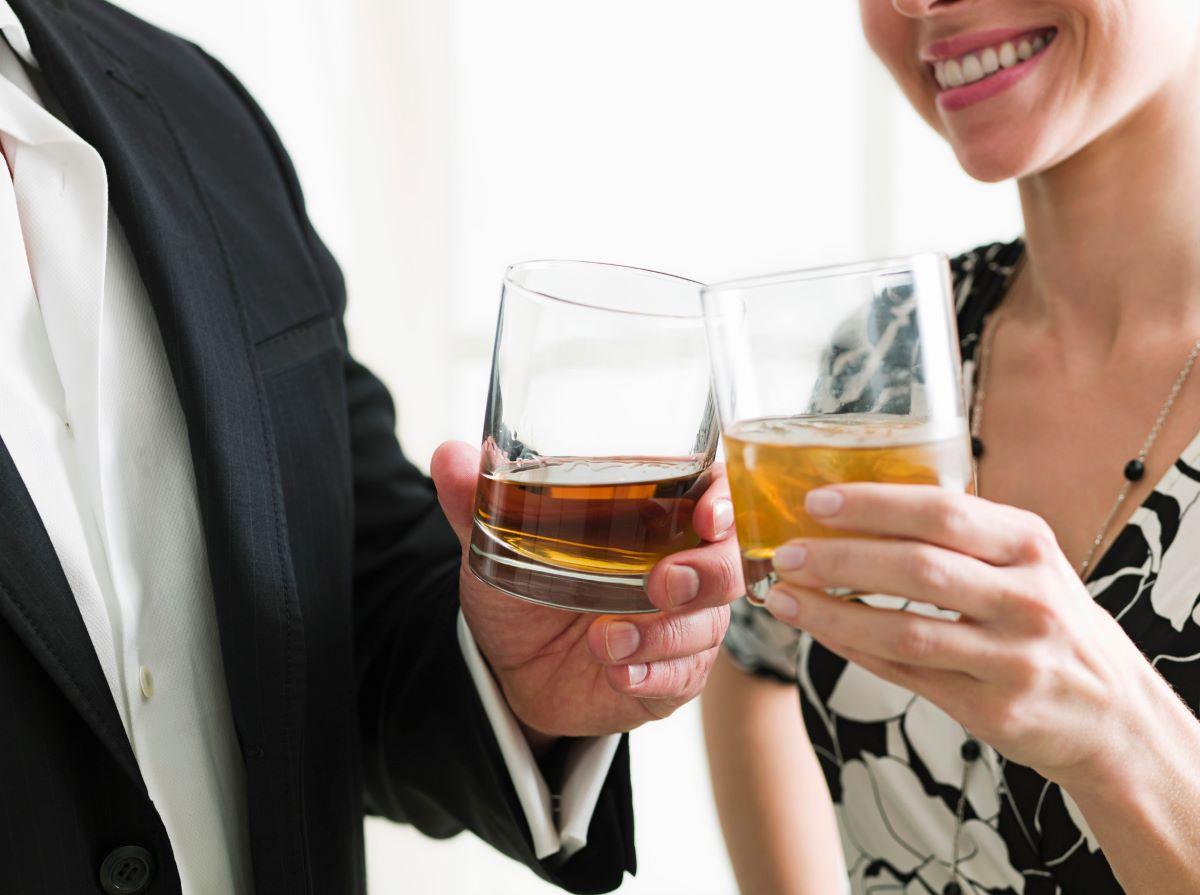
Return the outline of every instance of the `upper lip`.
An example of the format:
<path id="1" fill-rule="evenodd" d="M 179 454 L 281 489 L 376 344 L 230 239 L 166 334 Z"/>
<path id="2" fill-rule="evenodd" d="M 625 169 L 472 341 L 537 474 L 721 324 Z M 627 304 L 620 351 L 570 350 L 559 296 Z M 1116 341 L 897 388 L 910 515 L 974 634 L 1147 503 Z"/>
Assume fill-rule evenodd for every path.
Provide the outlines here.
<path id="1" fill-rule="evenodd" d="M 1052 30 L 1052 25 L 1001 29 L 972 32 L 932 42 L 921 49 L 919 58 L 930 63 L 955 59 L 976 50 Z"/>

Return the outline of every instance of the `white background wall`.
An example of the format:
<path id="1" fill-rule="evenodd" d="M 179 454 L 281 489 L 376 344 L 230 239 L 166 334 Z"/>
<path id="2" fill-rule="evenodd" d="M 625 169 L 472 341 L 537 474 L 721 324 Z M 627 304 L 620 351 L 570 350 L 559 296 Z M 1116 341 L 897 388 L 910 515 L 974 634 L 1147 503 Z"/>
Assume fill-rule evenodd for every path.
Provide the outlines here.
<path id="1" fill-rule="evenodd" d="M 507 263 L 537 257 L 576 257 L 654 267 L 703 280 L 925 249 L 953 251 L 1018 232 L 1020 222 L 1010 188 L 975 185 L 959 172 L 950 154 L 906 107 L 861 42 L 855 3 L 781 0 L 348 0 L 118 0 L 133 12 L 197 41 L 226 62 L 260 100 L 288 146 L 305 185 L 311 215 L 346 271 L 350 292 L 349 327 L 355 351 L 390 383 L 400 408 L 400 434 L 410 455 L 422 465 L 444 438 L 478 440 L 500 275 Z M 633 736 L 634 782 L 641 872 L 620 891 L 658 895 L 717 895 L 734 892 L 713 811 L 694 706 Z M 367 831 L 372 892 L 506 895 L 553 891 L 468 836 L 436 844 L 407 829 L 371 822 Z"/>

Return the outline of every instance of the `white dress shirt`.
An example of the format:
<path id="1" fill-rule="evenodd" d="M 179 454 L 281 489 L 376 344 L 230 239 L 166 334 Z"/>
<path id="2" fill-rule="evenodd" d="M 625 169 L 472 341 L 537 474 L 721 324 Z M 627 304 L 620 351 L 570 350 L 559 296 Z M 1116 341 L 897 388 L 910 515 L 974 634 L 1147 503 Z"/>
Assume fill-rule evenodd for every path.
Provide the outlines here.
<path id="1" fill-rule="evenodd" d="M 152 800 L 171 839 L 184 895 L 235 895 L 252 891 L 242 759 L 234 731 L 219 646 L 212 590 L 185 422 L 150 302 L 119 224 L 109 209 L 105 166 L 97 152 L 45 109 L 21 62 L 36 68 L 24 31 L 5 0 L 0 0 L 0 286 L 0 434 L 42 518 L 99 658 Z M 619 738 L 580 741 L 574 748 L 560 806 L 561 828 L 553 821 L 551 794 L 461 615 L 458 639 L 510 771 L 540 858 L 583 847 L 590 819 Z"/>

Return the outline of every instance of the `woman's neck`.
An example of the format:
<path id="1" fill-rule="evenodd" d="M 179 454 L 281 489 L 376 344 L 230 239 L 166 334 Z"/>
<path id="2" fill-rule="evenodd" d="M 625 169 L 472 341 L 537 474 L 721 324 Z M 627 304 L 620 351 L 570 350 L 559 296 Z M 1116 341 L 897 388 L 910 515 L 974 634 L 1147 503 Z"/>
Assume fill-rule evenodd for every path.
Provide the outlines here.
<path id="1" fill-rule="evenodd" d="M 1185 331 L 1193 338 L 1200 336 L 1200 101 L 1195 71 L 1191 69 L 1134 112 L 1119 127 L 1052 169 L 1019 182 L 1028 246 L 1027 266 L 1015 292 L 1012 313 L 1046 328 L 1058 342 L 1092 346 L 1098 361 L 1147 329 Z"/>

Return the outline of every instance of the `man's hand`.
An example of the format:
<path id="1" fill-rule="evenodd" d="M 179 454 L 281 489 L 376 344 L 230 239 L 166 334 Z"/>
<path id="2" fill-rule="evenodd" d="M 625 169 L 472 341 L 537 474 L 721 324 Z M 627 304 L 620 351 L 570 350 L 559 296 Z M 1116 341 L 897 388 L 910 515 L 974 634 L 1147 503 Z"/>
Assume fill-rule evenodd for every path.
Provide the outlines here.
<path id="1" fill-rule="evenodd" d="M 595 615 L 549 608 L 519 600 L 483 584 L 466 567 L 480 452 L 461 442 L 447 442 L 436 451 L 431 466 L 440 501 L 464 548 L 460 590 L 463 613 L 513 712 L 526 727 L 533 741 L 560 736 L 592 736 L 628 731 L 648 721 L 665 717 L 701 692 L 729 621 L 728 603 L 743 593 L 741 568 L 733 532 L 733 514 L 725 477 L 720 471 L 695 510 L 694 527 L 707 544 L 663 559 L 648 576 L 647 594 L 661 612 L 631 616 Z"/>

